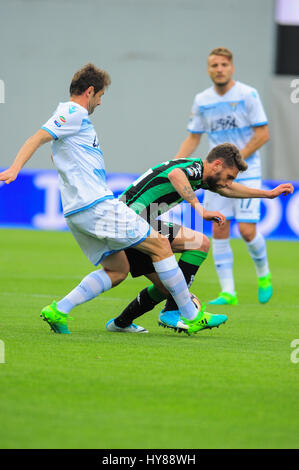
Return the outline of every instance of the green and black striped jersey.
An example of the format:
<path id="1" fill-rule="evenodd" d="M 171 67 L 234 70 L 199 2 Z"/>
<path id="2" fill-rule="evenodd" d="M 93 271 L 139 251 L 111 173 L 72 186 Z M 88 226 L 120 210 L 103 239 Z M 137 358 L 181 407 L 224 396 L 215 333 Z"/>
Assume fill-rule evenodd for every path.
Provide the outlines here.
<path id="1" fill-rule="evenodd" d="M 151 168 L 143 174 L 135 181 L 120 195 L 120 199 L 149 222 L 176 205 L 183 201 L 182 197 L 178 193 L 172 185 L 168 178 L 169 173 L 174 169 L 178 168 L 182 170 L 186 176 L 194 192 L 199 188 L 208 189 L 208 185 L 202 183 L 203 173 L 203 164 L 201 158 L 181 158 L 179 159 L 171 160 L 160 164 Z"/>

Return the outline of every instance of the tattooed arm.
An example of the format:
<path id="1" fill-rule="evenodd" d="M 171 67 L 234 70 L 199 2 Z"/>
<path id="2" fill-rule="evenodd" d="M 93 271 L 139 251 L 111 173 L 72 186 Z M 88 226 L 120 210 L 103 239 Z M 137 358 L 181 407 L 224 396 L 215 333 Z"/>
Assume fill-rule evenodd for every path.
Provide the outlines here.
<path id="1" fill-rule="evenodd" d="M 194 209 L 203 219 L 211 221 L 216 221 L 221 225 L 225 222 L 225 218 L 220 212 L 214 211 L 206 211 L 199 202 L 184 172 L 180 168 L 176 168 L 170 172 L 168 176 L 169 180 L 174 188 L 183 199 L 191 205 Z"/>

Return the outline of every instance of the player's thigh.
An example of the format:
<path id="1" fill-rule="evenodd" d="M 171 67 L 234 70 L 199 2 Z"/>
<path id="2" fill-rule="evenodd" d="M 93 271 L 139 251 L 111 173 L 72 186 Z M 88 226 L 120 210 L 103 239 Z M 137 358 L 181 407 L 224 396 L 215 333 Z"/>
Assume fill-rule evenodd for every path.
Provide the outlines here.
<path id="1" fill-rule="evenodd" d="M 135 246 L 136 249 L 144 253 L 148 254 L 151 258 L 153 262 L 157 262 L 173 255 L 169 241 L 167 238 L 161 235 L 155 230 L 151 229 L 150 235 L 144 240 L 140 243 Z"/>
<path id="2" fill-rule="evenodd" d="M 179 231 L 174 239 L 171 244 L 172 251 L 180 253 L 181 252 L 191 250 L 199 250 L 203 251 L 208 252 L 210 244 L 208 237 L 201 233 L 185 227 L 181 227 Z"/>

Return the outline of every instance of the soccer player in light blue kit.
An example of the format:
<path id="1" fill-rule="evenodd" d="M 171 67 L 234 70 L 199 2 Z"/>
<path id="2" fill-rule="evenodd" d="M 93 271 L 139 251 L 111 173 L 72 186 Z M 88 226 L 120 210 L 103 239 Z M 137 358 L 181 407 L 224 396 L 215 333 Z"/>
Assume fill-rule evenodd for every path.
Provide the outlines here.
<path id="1" fill-rule="evenodd" d="M 233 79 L 234 68 L 232 52 L 225 48 L 216 48 L 210 54 L 208 60 L 208 73 L 214 85 L 195 96 L 191 115 L 188 126 L 189 135 L 183 142 L 180 147 L 177 158 L 190 156 L 198 146 L 203 133 L 208 133 L 209 143 L 211 148 L 226 142 L 236 145 L 248 165 L 248 170 L 238 176 L 236 181 L 246 186 L 259 189 L 261 185 L 261 159 L 258 150 L 269 138 L 267 120 L 258 92 L 254 88 Z M 238 304 L 233 274 L 233 254 L 229 243 L 230 221 L 233 217 L 237 220 L 241 235 L 247 245 L 249 253 L 255 265 L 258 281 L 258 298 L 261 303 L 267 303 L 272 295 L 272 285 L 267 256 L 266 245 L 264 238 L 255 225 L 260 221 L 260 199 L 230 199 L 208 191 L 205 194 L 205 208 L 210 211 L 219 210 L 226 218 L 226 223 L 220 226 L 213 222 L 213 238 L 212 243 L 214 261 L 221 286 L 221 292 L 217 298 L 208 303 L 213 304 Z"/>
<path id="2" fill-rule="evenodd" d="M 125 279 L 129 271 L 129 264 L 123 249 L 133 246 L 151 256 L 155 270 L 166 289 L 172 294 L 180 310 L 181 315 L 177 327 L 192 333 L 196 333 L 205 314 L 197 309 L 191 299 L 186 282 L 173 254 L 168 240 L 150 228 L 148 223 L 122 202 L 116 199 L 106 184 L 104 160 L 97 135 L 88 117 L 101 102 L 101 98 L 111 79 L 107 73 L 90 63 L 74 74 L 70 87 L 70 100 L 64 103 L 60 103 L 51 118 L 31 137 L 26 141 L 19 151 L 11 167 L 0 174 L 0 181 L 4 181 L 8 184 L 15 180 L 20 170 L 40 146 L 48 142 L 52 142 L 53 161 L 58 171 L 60 188 L 64 213 L 68 226 L 85 255 L 96 267 L 99 263 L 104 267 L 89 274 L 64 298 L 43 308 L 41 315 L 55 333 L 69 333 L 67 322 L 69 312 L 76 306 L 88 301 L 115 286 Z M 124 330 L 134 333 L 147 332 L 143 327 L 132 324 Z M 216 319 L 221 323 L 228 318 L 219 314 Z"/>

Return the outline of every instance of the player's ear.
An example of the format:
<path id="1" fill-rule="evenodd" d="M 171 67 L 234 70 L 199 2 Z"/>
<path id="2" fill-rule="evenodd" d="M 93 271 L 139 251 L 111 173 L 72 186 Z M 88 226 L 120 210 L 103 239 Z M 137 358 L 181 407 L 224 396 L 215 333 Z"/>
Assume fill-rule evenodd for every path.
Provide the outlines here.
<path id="1" fill-rule="evenodd" d="M 88 97 L 93 96 L 94 96 L 94 88 L 95 87 L 91 86 L 87 88 L 85 92 Z"/>
<path id="2" fill-rule="evenodd" d="M 221 170 L 222 170 L 223 165 L 223 161 L 219 159 L 215 159 L 217 160 L 214 160 L 213 164 L 213 168 L 215 172 L 217 172 Z"/>

